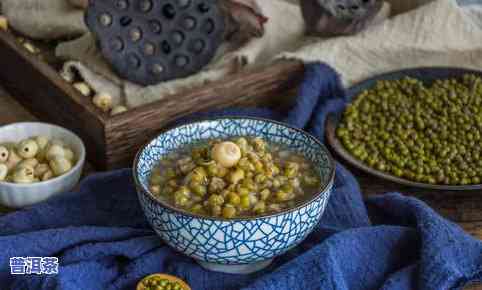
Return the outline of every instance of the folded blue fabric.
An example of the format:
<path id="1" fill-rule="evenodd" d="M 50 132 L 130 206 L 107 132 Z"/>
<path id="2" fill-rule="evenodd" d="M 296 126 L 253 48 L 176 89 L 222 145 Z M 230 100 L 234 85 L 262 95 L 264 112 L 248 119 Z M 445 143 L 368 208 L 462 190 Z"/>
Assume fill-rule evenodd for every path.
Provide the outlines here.
<path id="1" fill-rule="evenodd" d="M 460 289 L 468 282 L 482 280 L 482 243 L 472 238 L 456 225 L 442 218 L 421 201 L 393 192 L 363 201 L 357 181 L 351 173 L 338 164 L 336 174 L 335 187 L 327 209 L 318 227 L 301 245 L 280 257 L 267 269 L 250 275 L 231 275 L 206 271 L 193 261 L 165 246 L 149 227 L 138 203 L 130 171 L 124 170 L 96 175 L 85 179 L 79 192 L 72 192 L 44 203 L 0 218 L 0 289 L 29 290 L 49 289 L 78 290 L 133 289 L 140 278 L 152 273 L 163 272 L 182 277 L 196 290 L 315 290 L 424 289 L 433 290 Z M 322 140 L 325 116 L 330 112 L 341 110 L 346 102 L 335 71 L 325 65 L 314 64 L 308 66 L 296 105 L 286 116 L 280 116 L 268 110 L 231 110 L 208 115 L 249 115 L 283 120 L 295 126 L 306 129 Z M 34 275 L 26 276 L 10 274 L 9 257 L 33 257 L 58 256 L 61 267 L 58 275 Z"/>

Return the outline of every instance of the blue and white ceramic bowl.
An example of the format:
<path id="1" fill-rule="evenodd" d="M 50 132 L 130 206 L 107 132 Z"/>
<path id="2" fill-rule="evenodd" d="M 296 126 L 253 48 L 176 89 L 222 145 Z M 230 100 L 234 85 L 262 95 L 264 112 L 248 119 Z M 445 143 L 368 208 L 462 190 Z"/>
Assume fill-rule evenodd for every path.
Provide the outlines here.
<path id="1" fill-rule="evenodd" d="M 332 187 L 334 178 L 335 164 L 326 147 L 312 136 L 302 131 L 277 122 L 262 119 L 237 117 L 205 120 L 173 128 L 163 133 L 142 148 L 137 155 L 133 168 L 139 199 L 146 216 L 153 228 L 167 244 L 179 251 L 195 259 L 203 266 L 211 270 L 232 273 L 247 273 L 256 271 L 268 266 L 274 257 L 284 253 L 304 240 L 318 223 L 326 207 Z M 227 219 L 198 216 L 175 208 L 156 199 L 149 191 L 149 178 L 151 171 L 162 157 L 182 146 L 207 139 L 216 138 L 228 138 L 233 136 L 258 136 L 279 144 L 284 144 L 296 151 L 301 153 L 317 165 L 322 182 L 319 193 L 310 200 L 297 207 L 277 214 L 261 216 L 254 218 Z"/>

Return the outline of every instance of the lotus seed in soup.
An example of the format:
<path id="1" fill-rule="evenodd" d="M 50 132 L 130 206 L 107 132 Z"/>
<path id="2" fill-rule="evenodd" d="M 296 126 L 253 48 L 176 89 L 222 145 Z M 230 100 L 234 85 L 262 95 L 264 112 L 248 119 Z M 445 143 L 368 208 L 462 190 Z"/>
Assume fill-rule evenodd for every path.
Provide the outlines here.
<path id="1" fill-rule="evenodd" d="M 184 147 L 170 154 L 159 162 L 159 166 L 154 169 L 150 177 L 150 191 L 159 199 L 175 207 L 195 214 L 223 218 L 251 217 L 275 213 L 295 207 L 314 196 L 319 191 L 320 183 L 320 178 L 312 163 L 302 155 L 281 145 L 275 144 L 258 137 L 237 137 L 223 140 L 214 139 Z"/>

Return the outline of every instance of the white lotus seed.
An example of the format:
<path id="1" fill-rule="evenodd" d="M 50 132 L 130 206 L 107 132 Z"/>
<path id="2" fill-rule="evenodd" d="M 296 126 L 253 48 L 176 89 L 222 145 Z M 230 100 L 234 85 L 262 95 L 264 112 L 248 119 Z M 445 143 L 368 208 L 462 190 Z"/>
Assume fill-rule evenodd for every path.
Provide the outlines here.
<path id="1" fill-rule="evenodd" d="M 58 139 L 52 139 L 50 142 L 50 144 L 57 145 L 62 146 L 60 147 L 65 147 L 66 145 L 62 140 Z"/>
<path id="2" fill-rule="evenodd" d="M 13 170 L 22 159 L 23 158 L 19 157 L 14 148 L 13 148 L 9 150 L 9 156 L 7 161 L 6 164 L 9 170 Z"/>
<path id="3" fill-rule="evenodd" d="M 45 158 L 50 161 L 56 157 L 64 157 L 65 155 L 65 151 L 63 146 L 56 144 L 50 144 L 47 148 L 45 154 Z"/>
<path id="4" fill-rule="evenodd" d="M 0 163 L 4 163 L 7 162 L 9 155 L 9 150 L 4 146 L 0 146 Z"/>
<path id="5" fill-rule="evenodd" d="M 31 167 L 25 166 L 27 167 L 23 167 L 16 169 L 13 175 L 13 182 L 18 183 L 24 183 L 22 184 L 33 183 L 34 181 L 34 169 Z"/>
<path id="6" fill-rule="evenodd" d="M 63 80 L 64 78 L 64 80 L 69 83 L 73 83 L 74 81 L 74 74 L 70 72 L 65 70 L 61 70 L 59 73 L 59 74 Z"/>
<path id="7" fill-rule="evenodd" d="M 87 97 L 91 95 L 92 94 L 92 90 L 89 86 L 89 85 L 84 82 L 77 82 L 73 84 L 73 87 L 78 90 L 81 94 Z"/>
<path id="8" fill-rule="evenodd" d="M 6 164 L 0 164 L 0 181 L 4 181 L 6 178 L 8 174 L 8 168 Z"/>
<path id="9" fill-rule="evenodd" d="M 46 181 L 52 179 L 54 176 L 53 172 L 51 172 L 53 171 L 49 169 L 48 171 L 43 174 L 41 179 L 42 181 Z"/>
<path id="10" fill-rule="evenodd" d="M 114 107 L 111 112 L 111 115 L 116 115 L 127 111 L 128 109 L 124 106 L 121 105 Z"/>
<path id="11" fill-rule="evenodd" d="M 16 168 L 27 167 L 35 168 L 38 164 L 39 163 L 37 159 L 33 158 L 28 158 L 30 159 L 25 159 L 18 164 Z"/>
<path id="12" fill-rule="evenodd" d="M 34 138 L 34 140 L 37 144 L 40 150 L 43 150 L 48 146 L 49 140 L 47 137 L 43 136 L 38 136 Z"/>
<path id="13" fill-rule="evenodd" d="M 27 41 L 23 43 L 24 48 L 29 52 L 33 54 L 38 54 L 40 51 L 40 49 L 35 46 L 30 42 Z"/>
<path id="14" fill-rule="evenodd" d="M 66 173 L 72 169 L 72 162 L 67 159 L 63 157 L 57 156 L 51 160 L 49 164 L 55 176 L 59 176 Z"/>
<path id="15" fill-rule="evenodd" d="M 20 142 L 17 148 L 17 152 L 19 156 L 26 159 L 35 157 L 39 149 L 37 143 L 33 140 L 31 139 L 27 139 Z"/>
<path id="16" fill-rule="evenodd" d="M 4 16 L 0 16 L 0 30 L 2 30 L 7 31 L 8 29 L 9 24 L 8 23 L 8 19 Z"/>
<path id="17" fill-rule="evenodd" d="M 238 145 L 232 142 L 223 142 L 215 145 L 212 151 L 212 158 L 221 165 L 227 168 L 230 168 L 236 165 L 241 158 L 241 151 Z"/>
<path id="18" fill-rule="evenodd" d="M 34 170 L 34 175 L 37 177 L 42 177 L 46 172 L 50 171 L 50 168 L 48 164 L 42 163 L 36 166 Z"/>
<path id="19" fill-rule="evenodd" d="M 70 148 L 64 147 L 64 157 L 69 160 L 73 162 L 75 158 L 75 154 L 74 153 Z"/>
<path id="20" fill-rule="evenodd" d="M 113 99 L 111 95 L 106 93 L 102 93 L 102 92 L 95 95 L 92 101 L 93 101 L 94 105 L 101 109 L 102 111 L 107 112 L 112 109 L 113 103 Z"/>

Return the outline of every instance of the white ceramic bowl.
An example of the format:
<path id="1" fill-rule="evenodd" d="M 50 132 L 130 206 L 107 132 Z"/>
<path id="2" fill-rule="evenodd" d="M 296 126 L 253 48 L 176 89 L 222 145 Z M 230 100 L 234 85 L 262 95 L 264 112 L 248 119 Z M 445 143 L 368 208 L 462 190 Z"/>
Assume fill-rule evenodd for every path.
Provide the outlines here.
<path id="1" fill-rule="evenodd" d="M 71 131 L 55 125 L 36 122 L 27 122 L 23 123 L 16 123 L 0 127 L 0 143 L 13 142 L 18 142 L 27 138 L 40 135 L 48 137 L 50 139 L 57 139 L 61 140 L 73 150 L 77 161 L 73 168 L 65 174 L 47 181 L 29 184 L 17 184 L 5 182 L 0 182 L 0 204 L 12 208 L 20 208 L 32 205 L 46 200 L 51 197 L 73 189 L 78 182 L 81 176 L 86 154 L 85 147 L 81 139 Z"/>

